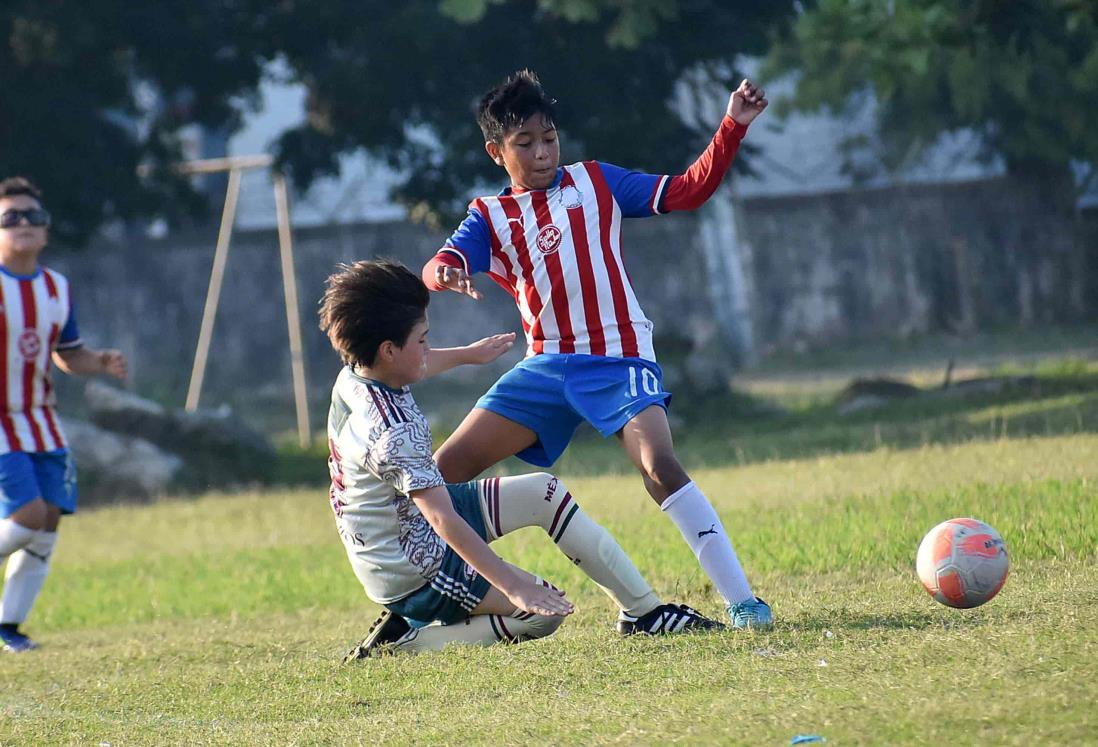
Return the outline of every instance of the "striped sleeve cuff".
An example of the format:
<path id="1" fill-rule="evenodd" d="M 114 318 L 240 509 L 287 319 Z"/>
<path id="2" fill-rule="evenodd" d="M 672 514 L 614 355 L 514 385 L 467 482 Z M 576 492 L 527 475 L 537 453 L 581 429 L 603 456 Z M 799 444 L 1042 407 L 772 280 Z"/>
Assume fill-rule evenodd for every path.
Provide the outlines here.
<path id="1" fill-rule="evenodd" d="M 469 267 L 468 259 L 460 249 L 451 245 L 446 245 L 437 252 L 440 254 L 446 254 L 455 257 L 461 262 L 461 266 L 467 274 L 472 274 Z"/>

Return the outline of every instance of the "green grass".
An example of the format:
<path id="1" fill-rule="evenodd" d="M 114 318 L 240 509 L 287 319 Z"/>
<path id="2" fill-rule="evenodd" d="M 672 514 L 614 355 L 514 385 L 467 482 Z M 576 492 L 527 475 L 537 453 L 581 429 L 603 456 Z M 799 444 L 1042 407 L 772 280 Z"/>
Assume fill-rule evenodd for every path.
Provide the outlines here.
<path id="1" fill-rule="evenodd" d="M 695 422 L 678 445 L 696 480 L 717 504 L 758 592 L 772 603 L 780 622 L 771 632 L 687 636 L 656 640 L 619 640 L 612 631 L 612 606 L 543 535 L 528 529 L 498 542 L 500 554 L 561 584 L 577 604 L 578 612 L 550 639 L 525 644 L 338 665 L 339 656 L 365 631 L 377 610 L 363 596 L 338 543 L 323 487 L 268 490 L 94 510 L 64 521 L 52 573 L 28 629 L 44 646 L 32 655 L 0 657 L 0 744 L 529 744 L 787 744 L 796 733 L 824 734 L 830 744 L 1085 744 L 1098 730 L 1098 399 L 1093 363 L 1042 363 L 1040 392 L 890 407 L 845 418 L 807 387 L 776 397 L 781 413 L 746 415 L 738 398 L 710 405 L 717 416 Z M 719 600 L 674 528 L 644 494 L 614 443 L 588 436 L 579 442 L 556 470 L 591 514 L 611 529 L 660 594 L 717 614 Z M 915 547 L 931 525 L 958 515 L 976 516 L 999 528 L 1011 551 L 1012 573 L 1002 594 L 983 608 L 958 612 L 933 603 L 911 572 Z"/>

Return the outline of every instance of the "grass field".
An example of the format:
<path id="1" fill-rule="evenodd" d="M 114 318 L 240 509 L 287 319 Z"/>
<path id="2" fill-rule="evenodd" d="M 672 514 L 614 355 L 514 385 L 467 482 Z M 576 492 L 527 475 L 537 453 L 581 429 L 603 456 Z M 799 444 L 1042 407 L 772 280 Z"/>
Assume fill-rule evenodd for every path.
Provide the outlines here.
<path id="1" fill-rule="evenodd" d="M 1098 366 L 1080 358 L 1024 364 L 1041 382 L 1040 391 L 925 404 L 905 403 L 842 418 L 829 403 L 830 386 L 771 371 L 747 383 L 748 393 L 786 405 L 783 411 L 753 418 L 736 415 L 737 399 L 678 438 L 680 450 L 697 480 L 717 504 L 759 593 L 772 604 L 780 621 L 772 631 L 622 641 L 612 632 L 613 608 L 543 536 L 529 529 L 499 543 L 500 554 L 559 583 L 577 603 L 578 611 L 552 638 L 526 644 L 339 665 L 340 655 L 364 633 L 377 610 L 363 597 L 338 544 L 323 488 L 239 494 L 88 511 L 65 523 L 51 577 L 27 629 L 44 647 L 31 655 L 0 657 L 0 744 L 493 744 L 688 743 L 782 745 L 798 734 L 822 734 L 830 744 L 1087 744 L 1098 734 L 1098 406 Z M 671 524 L 651 505 L 613 445 L 583 438 L 556 469 L 592 515 L 607 524 L 663 596 L 717 614 L 719 601 Z M 938 606 L 919 588 L 912 571 L 915 547 L 930 526 L 958 514 L 976 516 L 999 528 L 1011 551 L 1012 573 L 1002 594 L 983 608 L 962 612 Z"/>

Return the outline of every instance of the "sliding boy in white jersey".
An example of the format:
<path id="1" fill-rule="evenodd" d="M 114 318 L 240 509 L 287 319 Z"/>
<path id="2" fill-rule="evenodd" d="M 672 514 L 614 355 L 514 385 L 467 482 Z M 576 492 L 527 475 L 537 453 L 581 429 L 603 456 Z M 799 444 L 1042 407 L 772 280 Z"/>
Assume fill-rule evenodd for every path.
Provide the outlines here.
<path id="1" fill-rule="evenodd" d="M 666 415 L 670 394 L 664 390 L 652 342 L 653 326 L 642 311 L 625 268 L 621 237 L 621 220 L 697 208 L 713 194 L 734 157 L 748 126 L 768 105 L 763 92 L 746 80 L 730 95 L 725 117 L 705 152 L 681 175 L 645 174 L 594 160 L 558 167 L 560 151 L 553 104 L 533 73 L 524 69 L 485 94 L 476 113 L 489 157 L 506 171 L 512 184 L 498 194 L 474 200 L 464 221 L 423 270 L 423 279 L 432 290 L 450 289 L 479 299 L 469 276 L 484 271 L 514 297 L 527 339 L 527 357 L 499 380 L 436 453 L 439 466 L 447 480 L 469 480 L 512 454 L 540 467 L 550 467 L 565 449 L 579 424 L 586 420 L 604 436 L 616 435 L 641 475 L 648 492 L 675 524 L 725 602 L 733 627 L 762 627 L 772 624 L 771 607 L 755 596 L 717 513 L 677 460 Z M 668 272 L 680 271 L 674 256 L 668 256 Z"/>
<path id="2" fill-rule="evenodd" d="M 28 616 L 47 575 L 61 515 L 75 513 L 77 503 L 75 469 L 57 417 L 50 378 L 51 362 L 69 374 L 109 374 L 123 380 L 127 369 L 126 359 L 116 350 L 90 350 L 81 343 L 67 279 L 61 274 L 39 265 L 37 259 L 47 244 L 50 215 L 44 208 L 40 191 L 26 179 L 14 177 L 0 181 L 0 350 L 5 356 L 0 365 L 0 563 L 8 559 L 0 610 L 0 650 L 22 653 L 38 646 L 18 629 Z"/>
<path id="3" fill-rule="evenodd" d="M 502 641 L 513 642 L 550 635 L 574 609 L 563 593 L 541 579 L 501 560 L 487 543 L 518 528 L 537 525 L 546 531 L 559 548 L 612 598 L 620 609 L 618 628 L 622 634 L 675 632 L 722 627 L 687 607 L 662 603 L 612 537 L 582 511 L 565 486 L 545 472 L 447 486 L 433 461 L 431 430 L 409 391 L 409 385 L 460 364 L 492 362 L 512 346 L 514 334 L 496 335 L 461 348 L 431 350 L 427 342 L 429 293 L 419 278 L 398 263 L 359 261 L 331 276 L 320 308 L 321 325 L 346 364 L 334 384 L 328 425 L 331 483 L 330 500 L 348 557 L 369 598 L 386 607 L 365 640 L 348 655 L 349 660 L 391 650 L 414 652 L 439 649 L 451 642 L 487 645 Z"/>

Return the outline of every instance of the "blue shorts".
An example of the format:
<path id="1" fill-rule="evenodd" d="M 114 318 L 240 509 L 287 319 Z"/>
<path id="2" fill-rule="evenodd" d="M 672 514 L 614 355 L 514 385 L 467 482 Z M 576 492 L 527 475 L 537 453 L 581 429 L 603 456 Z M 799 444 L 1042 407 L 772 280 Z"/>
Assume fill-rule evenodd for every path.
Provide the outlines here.
<path id="1" fill-rule="evenodd" d="M 564 451 L 580 423 L 586 420 L 605 437 L 618 433 L 632 418 L 654 404 L 667 408 L 672 396 L 662 388 L 662 369 L 655 362 L 637 358 L 617 358 L 579 354 L 541 354 L 523 360 L 508 372 L 477 402 L 476 407 L 491 411 L 533 430 L 539 438 L 535 444 L 516 455 L 525 461 L 540 467 L 550 467 Z"/>
<path id="2" fill-rule="evenodd" d="M 0 515 L 6 518 L 24 505 L 40 497 L 48 503 L 59 507 L 63 515 L 76 512 L 77 494 L 75 465 L 70 453 L 66 448 L 49 452 L 11 452 L 0 455 Z"/>
<path id="3" fill-rule="evenodd" d="M 491 585 L 460 557 L 453 549 L 448 547 L 443 556 L 439 570 L 433 580 L 413 593 L 397 601 L 385 605 L 387 609 L 402 616 L 415 627 L 422 627 L 436 621 L 449 624 L 465 620 L 488 592 Z M 489 541 L 476 482 L 446 485 L 456 512 L 467 522 L 482 539 Z"/>

